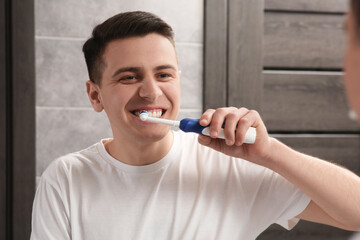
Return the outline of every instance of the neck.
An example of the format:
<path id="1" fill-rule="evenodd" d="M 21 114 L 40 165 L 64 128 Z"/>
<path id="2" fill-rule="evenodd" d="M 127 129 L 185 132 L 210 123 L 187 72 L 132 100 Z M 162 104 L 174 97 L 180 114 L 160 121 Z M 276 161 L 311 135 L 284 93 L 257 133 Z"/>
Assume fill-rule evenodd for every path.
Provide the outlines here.
<path id="1" fill-rule="evenodd" d="M 111 156 L 118 160 L 122 162 L 130 165 L 139 166 L 148 165 L 156 162 L 160 160 L 169 152 L 171 147 L 173 143 L 173 134 L 170 130 L 165 137 L 158 141 L 152 142 L 131 141 L 114 136 L 114 138 L 108 142 L 104 143 L 107 151 Z"/>

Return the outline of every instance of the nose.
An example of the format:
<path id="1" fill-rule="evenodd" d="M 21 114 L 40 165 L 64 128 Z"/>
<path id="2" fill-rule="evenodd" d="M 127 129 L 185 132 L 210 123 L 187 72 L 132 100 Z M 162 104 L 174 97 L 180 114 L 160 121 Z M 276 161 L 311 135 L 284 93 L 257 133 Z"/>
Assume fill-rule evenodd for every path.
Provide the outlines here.
<path id="1" fill-rule="evenodd" d="M 158 83 L 155 78 L 149 77 L 145 79 L 143 79 L 139 92 L 140 97 L 144 98 L 148 100 L 152 101 L 156 99 L 160 96 L 162 95 L 162 91 L 158 85 Z"/>

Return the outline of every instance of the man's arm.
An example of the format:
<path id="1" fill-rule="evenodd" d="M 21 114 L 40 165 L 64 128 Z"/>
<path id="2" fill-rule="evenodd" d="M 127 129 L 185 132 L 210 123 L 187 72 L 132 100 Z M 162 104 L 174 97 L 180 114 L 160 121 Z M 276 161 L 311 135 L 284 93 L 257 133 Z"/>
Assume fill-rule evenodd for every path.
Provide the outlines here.
<path id="1" fill-rule="evenodd" d="M 295 151 L 274 139 L 272 139 L 272 153 L 266 161 L 269 163 L 268 167 L 277 172 L 283 176 L 309 196 L 312 200 L 308 207 L 298 216 L 301 219 L 330 225 L 349 230 L 360 230 L 360 178 L 349 170 L 336 165 Z"/>
<path id="2" fill-rule="evenodd" d="M 298 217 L 305 220 L 326 224 L 349 230 L 360 230 L 360 178 L 352 172 L 334 164 L 300 153 L 286 146 L 275 139 L 268 136 L 267 131 L 259 115 L 256 111 L 250 111 L 244 108 L 239 109 L 235 108 L 223 108 L 215 110 L 207 110 L 200 119 L 200 124 L 205 126 L 210 124 L 210 129 L 211 137 L 199 136 L 199 142 L 204 145 L 231 156 L 245 159 L 273 170 L 281 175 L 300 189 L 309 196 L 312 200 L 308 206 Z M 251 145 L 247 144 L 242 144 L 246 131 L 251 125 L 257 129 L 257 136 L 255 144 Z M 221 126 L 224 121 L 226 122 L 224 132 L 227 141 L 216 139 Z"/>

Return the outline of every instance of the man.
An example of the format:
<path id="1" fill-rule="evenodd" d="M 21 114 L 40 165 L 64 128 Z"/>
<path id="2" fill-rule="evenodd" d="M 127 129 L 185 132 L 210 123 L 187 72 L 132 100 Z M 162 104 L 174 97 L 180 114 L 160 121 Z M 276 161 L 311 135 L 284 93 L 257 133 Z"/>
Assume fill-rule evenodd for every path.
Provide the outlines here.
<path id="1" fill-rule="evenodd" d="M 139 113 L 145 110 L 157 117 L 174 120 L 179 112 L 180 96 L 180 76 L 172 30 L 165 22 L 150 13 L 140 12 L 129 12 L 116 15 L 95 28 L 92 37 L 85 43 L 83 48 L 88 68 L 90 79 L 86 84 L 89 98 L 95 111 L 100 112 L 105 109 L 113 132 L 113 139 L 105 139 L 87 149 L 61 157 L 52 163 L 41 178 L 34 202 L 32 239 L 254 239 L 271 224 L 276 222 L 289 229 L 301 219 L 327 224 L 345 229 L 360 230 L 360 178 L 349 171 L 324 161 L 298 153 L 270 137 L 258 113 L 244 108 L 224 108 L 206 111 L 199 120 L 202 125 L 210 125 L 211 137 L 171 131 L 168 126 L 144 122 L 139 119 Z M 256 143 L 252 145 L 243 144 L 245 133 L 251 125 L 257 129 Z M 224 121 L 225 141 L 216 138 Z"/>

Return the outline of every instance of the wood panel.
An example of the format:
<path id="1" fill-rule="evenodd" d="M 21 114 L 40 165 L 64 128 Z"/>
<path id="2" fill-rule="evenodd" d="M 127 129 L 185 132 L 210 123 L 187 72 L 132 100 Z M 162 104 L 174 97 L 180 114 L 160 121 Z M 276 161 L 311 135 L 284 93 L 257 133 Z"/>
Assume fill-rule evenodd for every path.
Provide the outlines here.
<path id="1" fill-rule="evenodd" d="M 227 0 L 205 0 L 205 24 L 204 55 L 204 110 L 210 108 L 216 108 L 226 106 L 227 96 L 227 88 L 226 90 L 227 82 Z"/>
<path id="2" fill-rule="evenodd" d="M 277 68 L 324 69 L 341 69 L 343 66 L 343 56 L 345 48 L 345 36 L 343 28 L 344 16 L 340 15 L 291 13 L 266 12 L 264 24 L 264 68 Z"/>
<path id="3" fill-rule="evenodd" d="M 278 139 L 282 142 L 296 150 L 301 152 L 307 154 L 332 162 L 339 164 L 360 175 L 360 134 L 273 134 L 272 136 Z"/>
<path id="4" fill-rule="evenodd" d="M 294 1 L 274 0 L 265 0 L 265 10 L 274 10 L 293 11 L 316 12 L 339 13 L 345 13 L 348 9 L 348 0 L 298 0 Z"/>
<path id="5" fill-rule="evenodd" d="M 241 107 L 242 106 L 260 111 L 262 94 L 261 94 L 263 85 L 262 78 L 262 46 L 263 24 L 263 1 L 244 0 L 240 1 L 236 0 L 230 0 L 229 17 L 229 47 L 228 70 L 228 105 Z"/>
<path id="6" fill-rule="evenodd" d="M 337 131 L 359 131 L 360 127 L 354 122 L 348 119 L 348 108 L 343 86 L 342 73 L 326 72 L 267 71 L 264 71 L 264 85 L 263 112 L 262 116 L 269 131 L 328 131 L 332 132 Z"/>

